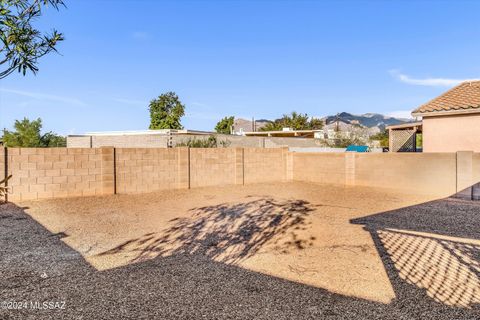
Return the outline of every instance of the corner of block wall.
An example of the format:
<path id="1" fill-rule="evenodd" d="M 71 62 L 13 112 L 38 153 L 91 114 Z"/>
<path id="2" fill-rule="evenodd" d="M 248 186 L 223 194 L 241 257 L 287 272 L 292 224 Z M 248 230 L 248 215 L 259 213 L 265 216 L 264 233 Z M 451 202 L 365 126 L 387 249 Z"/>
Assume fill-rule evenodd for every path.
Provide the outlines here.
<path id="1" fill-rule="evenodd" d="M 457 182 L 456 191 L 459 192 L 464 192 L 464 190 L 470 187 L 474 184 L 473 177 L 473 151 L 458 151 L 456 154 L 456 178 Z"/>

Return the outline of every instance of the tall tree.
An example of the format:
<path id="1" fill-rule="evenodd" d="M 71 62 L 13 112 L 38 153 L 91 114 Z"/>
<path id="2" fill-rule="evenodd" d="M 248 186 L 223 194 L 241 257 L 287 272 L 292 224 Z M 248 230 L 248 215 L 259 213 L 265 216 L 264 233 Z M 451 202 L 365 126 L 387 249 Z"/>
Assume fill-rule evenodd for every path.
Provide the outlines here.
<path id="1" fill-rule="evenodd" d="M 52 132 L 48 132 L 41 136 L 42 121 L 40 118 L 31 121 L 25 117 L 22 121 L 16 120 L 14 126 L 15 131 L 4 130 L 3 138 L 3 142 L 6 147 L 66 147 L 66 141 L 65 137 L 56 134 Z"/>
<path id="2" fill-rule="evenodd" d="M 273 121 L 269 123 L 265 126 L 260 129 L 262 131 L 278 131 L 283 129 L 281 128 L 291 128 L 295 130 L 310 130 L 321 129 L 323 126 L 323 121 L 317 118 L 311 118 L 306 114 L 298 113 L 294 111 L 289 114 L 285 114 L 280 118 Z"/>
<path id="3" fill-rule="evenodd" d="M 181 124 L 181 119 L 185 113 L 185 107 L 180 101 L 178 96 L 173 92 L 168 92 L 159 96 L 158 98 L 151 101 L 149 106 L 150 114 L 150 120 L 151 118 L 149 129 L 183 129 L 183 126 Z"/>
<path id="4" fill-rule="evenodd" d="M 218 122 L 215 128 L 216 133 L 229 134 L 231 133 L 231 129 L 234 123 L 234 116 L 229 116 L 231 117 L 225 117 Z"/>
<path id="5" fill-rule="evenodd" d="M 41 16 L 42 8 L 49 5 L 58 10 L 65 3 L 61 0 L 0 0 L 0 79 L 5 78 L 16 70 L 24 75 L 29 70 L 35 74 L 38 70 L 38 59 L 55 50 L 58 42 L 64 40 L 63 35 L 55 30 L 50 34 L 43 33 L 33 27 L 32 22 Z"/>

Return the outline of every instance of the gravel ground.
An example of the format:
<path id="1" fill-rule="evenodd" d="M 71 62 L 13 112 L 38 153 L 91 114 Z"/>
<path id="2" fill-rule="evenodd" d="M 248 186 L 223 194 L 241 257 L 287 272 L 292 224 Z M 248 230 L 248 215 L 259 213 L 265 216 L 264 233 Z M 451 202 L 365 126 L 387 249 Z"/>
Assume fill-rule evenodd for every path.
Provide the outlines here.
<path id="1" fill-rule="evenodd" d="M 214 188 L 128 197 L 119 196 L 34 202 L 0 205 L 0 301 L 27 302 L 27 310 L 0 309 L 0 319 L 152 319 L 246 319 L 480 319 L 479 289 L 480 265 L 480 203 L 447 199 L 428 202 L 424 199 L 360 188 L 341 189 L 309 184 L 251 186 L 238 189 Z M 55 310 L 32 309 L 30 302 L 60 302 Z M 125 210 L 135 203 L 135 214 Z M 163 218 L 154 210 L 161 205 Z"/>

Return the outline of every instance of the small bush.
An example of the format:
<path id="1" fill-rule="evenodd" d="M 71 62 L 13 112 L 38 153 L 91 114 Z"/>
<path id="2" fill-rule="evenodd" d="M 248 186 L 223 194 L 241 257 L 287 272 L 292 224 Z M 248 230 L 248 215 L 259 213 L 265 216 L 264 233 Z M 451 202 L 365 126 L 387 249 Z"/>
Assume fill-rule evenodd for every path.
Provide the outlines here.
<path id="1" fill-rule="evenodd" d="M 202 139 L 192 138 L 186 141 L 186 142 L 179 143 L 175 146 L 180 147 L 201 148 L 210 148 L 227 147 L 231 144 L 228 140 L 222 141 L 218 141 L 216 137 L 212 135 L 206 139 Z"/>

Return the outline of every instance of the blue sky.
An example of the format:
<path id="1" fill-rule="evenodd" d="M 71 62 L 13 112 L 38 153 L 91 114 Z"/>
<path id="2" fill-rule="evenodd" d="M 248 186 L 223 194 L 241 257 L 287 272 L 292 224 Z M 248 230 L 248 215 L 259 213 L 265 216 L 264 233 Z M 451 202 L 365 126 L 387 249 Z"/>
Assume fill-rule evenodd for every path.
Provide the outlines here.
<path id="1" fill-rule="evenodd" d="M 140 1 L 66 0 L 68 8 L 60 11 L 49 10 L 35 24 L 43 30 L 57 29 L 65 34 L 66 39 L 58 48 L 62 55 L 52 54 L 40 60 L 40 73 L 26 77 L 16 74 L 0 81 L 0 127 L 11 128 L 15 119 L 42 117 L 45 129 L 65 134 L 107 130 L 137 130 L 149 128 L 148 101 L 164 92 L 175 91 L 186 105 L 187 116 L 182 121 L 187 129 L 211 130 L 220 118 L 227 115 L 273 119 L 293 110 L 319 116 L 345 111 L 355 113 L 377 112 L 387 114 L 404 114 L 454 85 L 458 80 L 480 78 L 480 25 L 478 21 L 480 2 L 441 1 L 352 1 Z"/>

